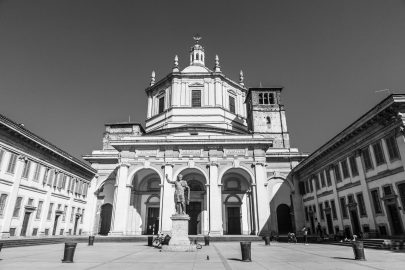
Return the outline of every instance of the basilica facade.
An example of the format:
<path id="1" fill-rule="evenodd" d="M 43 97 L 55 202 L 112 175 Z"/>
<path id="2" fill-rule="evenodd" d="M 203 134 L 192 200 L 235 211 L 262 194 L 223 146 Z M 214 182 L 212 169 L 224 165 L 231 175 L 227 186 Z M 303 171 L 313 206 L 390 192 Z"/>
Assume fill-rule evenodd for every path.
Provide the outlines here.
<path id="1" fill-rule="evenodd" d="M 190 201 L 186 209 L 190 217 L 189 230 L 190 235 L 207 234 L 211 235 L 283 233 L 294 230 L 295 202 L 299 197 L 294 195 L 297 189 L 286 176 L 305 156 L 290 146 L 284 107 L 281 102 L 282 86 L 246 88 L 242 71 L 237 82 L 222 74 L 218 56 L 215 57 L 215 64 L 212 70 L 205 66 L 205 51 L 197 37 L 190 51 L 189 65 L 180 70 L 178 56 L 175 57 L 172 71 L 159 80 L 152 71 L 150 85 L 145 89 L 148 107 L 145 127 L 137 123 L 120 123 L 106 124 L 102 148 L 82 157 L 98 172 L 90 184 L 87 211 L 84 222 L 84 233 L 107 235 L 132 235 L 170 233 L 172 226 L 170 217 L 175 213 L 174 185 L 167 182 L 165 178 L 175 180 L 181 173 L 190 187 Z"/>

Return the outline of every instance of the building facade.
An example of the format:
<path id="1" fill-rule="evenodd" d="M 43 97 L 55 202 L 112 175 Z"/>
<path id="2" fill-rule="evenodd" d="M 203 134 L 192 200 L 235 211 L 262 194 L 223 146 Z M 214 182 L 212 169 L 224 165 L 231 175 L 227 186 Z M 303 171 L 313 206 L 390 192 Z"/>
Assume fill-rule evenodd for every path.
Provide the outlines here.
<path id="1" fill-rule="evenodd" d="M 282 87 L 256 88 L 246 89 L 242 70 L 237 83 L 223 75 L 217 55 L 213 71 L 205 66 L 205 51 L 196 37 L 196 43 L 190 48 L 190 64 L 181 71 L 176 55 L 172 71 L 157 82 L 153 71 L 150 86 L 146 88 L 147 102 L 147 117 L 144 129 L 140 124 L 130 123 L 107 124 L 103 140 L 103 148 L 83 157 L 98 172 L 90 187 L 88 201 L 90 212 L 85 218 L 85 229 L 87 233 L 96 234 L 140 235 L 160 232 L 170 233 L 172 226 L 170 217 L 175 213 L 174 186 L 165 180 L 166 175 L 173 181 L 181 173 L 190 185 L 190 202 L 186 209 L 190 217 L 189 234 L 208 234 L 212 235 L 235 234 L 256 234 L 291 230 L 294 225 L 294 203 L 291 194 L 296 191 L 287 177 L 292 168 L 304 157 L 298 150 L 290 147 L 289 135 L 286 124 L 285 111 L 280 99 Z"/>
<path id="2" fill-rule="evenodd" d="M 83 219 L 87 206 L 86 202 L 87 192 L 90 181 L 96 173 L 92 168 L 53 145 L 16 123 L 1 115 L 0 116 L 0 230 L 2 238 L 17 236 L 75 235 L 81 234 L 83 225 Z"/>
<path id="3" fill-rule="evenodd" d="M 316 228 L 320 223 L 323 234 L 352 236 L 352 234 L 374 237 L 378 236 L 385 237 L 404 236 L 405 214 L 405 174 L 404 169 L 405 159 L 404 125 L 405 115 L 405 95 L 391 95 L 385 99 L 317 150 L 292 170 L 291 177 L 296 186 L 300 186 L 300 192 L 295 195 L 301 198 L 300 210 L 301 215 L 296 217 L 297 225 L 301 227 L 305 225 L 310 228 L 312 233 L 319 233 Z"/>

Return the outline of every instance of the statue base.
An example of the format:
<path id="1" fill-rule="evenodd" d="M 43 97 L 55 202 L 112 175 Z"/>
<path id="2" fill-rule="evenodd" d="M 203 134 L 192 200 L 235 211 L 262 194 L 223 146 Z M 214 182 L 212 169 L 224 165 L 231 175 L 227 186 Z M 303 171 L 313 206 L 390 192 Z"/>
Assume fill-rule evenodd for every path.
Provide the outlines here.
<path id="1" fill-rule="evenodd" d="M 171 237 L 169 245 L 162 245 L 162 251 L 181 252 L 196 252 L 196 245 L 191 245 L 188 236 L 188 223 L 190 218 L 187 214 L 181 215 L 183 214 L 175 214 L 171 216 L 172 222 L 172 228 Z"/>

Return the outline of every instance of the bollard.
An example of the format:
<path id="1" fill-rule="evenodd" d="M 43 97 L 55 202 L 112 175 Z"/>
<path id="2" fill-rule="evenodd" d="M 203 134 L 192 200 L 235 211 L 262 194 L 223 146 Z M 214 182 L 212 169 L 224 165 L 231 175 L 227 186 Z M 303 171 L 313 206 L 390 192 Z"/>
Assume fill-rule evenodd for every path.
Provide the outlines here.
<path id="1" fill-rule="evenodd" d="M 0 243 L 0 252 L 1 252 L 3 245 L 3 243 Z"/>
<path id="2" fill-rule="evenodd" d="M 64 254 L 64 258 L 62 260 L 63 263 L 73 263 L 73 259 L 75 250 L 77 243 L 71 242 L 66 242 L 65 245 Z"/>
<path id="3" fill-rule="evenodd" d="M 265 245 L 268 246 L 270 245 L 270 237 L 271 236 L 267 235 L 265 236 L 264 237 Z"/>
<path id="4" fill-rule="evenodd" d="M 359 260 L 366 261 L 364 251 L 363 241 L 356 241 L 352 243 L 354 244 L 352 245 L 355 258 L 355 260 Z"/>
<path id="5" fill-rule="evenodd" d="M 89 246 L 93 246 L 95 238 L 95 236 L 89 236 L 88 244 Z"/>
<path id="6" fill-rule="evenodd" d="M 245 262 L 251 262 L 251 242 L 240 242 L 242 257 L 242 261 Z"/>
<path id="7" fill-rule="evenodd" d="M 205 236 L 204 237 L 205 246 L 209 246 L 210 240 L 210 236 L 207 235 Z"/>
<path id="8" fill-rule="evenodd" d="M 148 236 L 148 246 L 152 246 L 153 244 L 153 236 Z"/>

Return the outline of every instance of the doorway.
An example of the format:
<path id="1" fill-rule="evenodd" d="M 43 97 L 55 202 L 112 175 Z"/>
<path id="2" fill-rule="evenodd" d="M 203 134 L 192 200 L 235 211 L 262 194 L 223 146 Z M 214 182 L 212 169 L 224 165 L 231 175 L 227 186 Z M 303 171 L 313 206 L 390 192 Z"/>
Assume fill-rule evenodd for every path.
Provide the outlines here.
<path id="1" fill-rule="evenodd" d="M 387 204 L 386 206 L 388 215 L 388 219 L 391 227 L 392 235 L 398 235 L 403 234 L 403 230 L 401 220 L 401 218 L 398 212 L 398 208 L 396 204 Z"/>
<path id="2" fill-rule="evenodd" d="M 189 222 L 188 233 L 190 235 L 194 235 L 201 234 L 201 212 L 202 206 L 201 202 L 190 202 L 188 206 L 187 204 L 186 211 L 187 215 L 188 214 L 190 218 Z"/>
<path id="3" fill-rule="evenodd" d="M 331 215 L 330 213 L 326 213 L 326 218 L 328 230 L 329 235 L 330 234 L 334 234 L 333 224 Z"/>
<path id="4" fill-rule="evenodd" d="M 357 210 L 355 209 L 351 210 L 350 211 L 350 216 L 352 225 L 353 233 L 354 234 L 358 236 L 361 234 L 361 229 L 359 220 Z"/>
<path id="5" fill-rule="evenodd" d="M 28 225 L 31 212 L 25 212 L 23 222 L 21 231 L 20 235 L 22 236 L 26 236 L 27 229 Z"/>
<path id="6" fill-rule="evenodd" d="M 154 235 L 158 234 L 159 228 L 159 207 L 149 207 L 148 210 L 147 223 L 147 227 L 146 234 L 150 235 Z"/>
<path id="7" fill-rule="evenodd" d="M 55 217 L 53 229 L 52 235 L 56 235 L 56 233 L 58 222 L 58 218 L 59 220 L 60 215 L 55 215 Z"/>
<path id="8" fill-rule="evenodd" d="M 277 208 L 276 213 L 277 211 L 278 234 L 286 234 L 290 232 L 292 232 L 292 224 L 290 212 L 290 208 L 288 205 L 284 204 L 280 204 Z"/>
<path id="9" fill-rule="evenodd" d="M 107 204 L 102 205 L 101 208 L 100 219 L 101 219 L 100 223 L 100 227 L 99 234 L 102 235 L 108 235 L 111 226 L 112 208 L 112 204 L 107 203 Z"/>
<path id="10" fill-rule="evenodd" d="M 241 219 L 240 208 L 239 206 L 237 207 L 227 207 L 227 228 L 227 233 L 231 235 L 240 235 L 241 233 Z"/>

